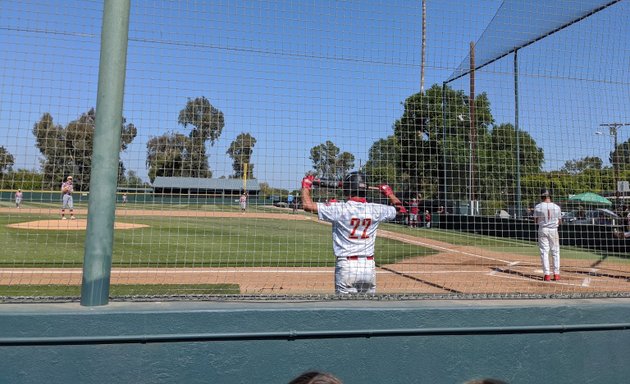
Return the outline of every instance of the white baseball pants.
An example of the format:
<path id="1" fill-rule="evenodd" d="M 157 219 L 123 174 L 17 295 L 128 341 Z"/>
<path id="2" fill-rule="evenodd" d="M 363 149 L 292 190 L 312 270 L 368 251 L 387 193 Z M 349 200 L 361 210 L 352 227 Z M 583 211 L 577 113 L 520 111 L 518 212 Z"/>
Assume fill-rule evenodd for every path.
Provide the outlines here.
<path id="1" fill-rule="evenodd" d="M 552 229 L 550 228 L 540 228 L 538 235 L 538 242 L 543 270 L 544 275 L 550 275 L 549 252 L 551 252 L 553 260 L 553 274 L 560 274 L 560 248 L 559 237 L 557 228 Z"/>
<path id="2" fill-rule="evenodd" d="M 339 258 L 336 260 L 335 275 L 335 292 L 338 294 L 355 294 L 359 293 L 368 294 L 374 294 L 376 290 L 376 278 L 375 263 L 373 259 L 369 260 L 364 257 L 360 257 L 356 260 L 348 260 L 344 258 Z"/>

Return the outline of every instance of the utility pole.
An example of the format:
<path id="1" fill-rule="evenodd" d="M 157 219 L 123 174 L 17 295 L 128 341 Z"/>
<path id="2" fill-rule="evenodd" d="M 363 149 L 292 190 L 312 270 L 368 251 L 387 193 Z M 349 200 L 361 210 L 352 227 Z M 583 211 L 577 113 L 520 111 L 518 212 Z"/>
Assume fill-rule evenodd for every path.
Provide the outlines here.
<path id="1" fill-rule="evenodd" d="M 478 214 L 478 205 L 476 195 L 476 186 L 475 175 L 476 171 L 475 166 L 476 158 L 475 154 L 476 150 L 476 138 L 477 134 L 476 130 L 475 99 L 475 43 L 471 41 L 470 44 L 470 78 L 469 85 L 470 90 L 469 103 L 469 120 L 470 125 L 469 140 L 470 153 L 469 176 L 469 193 L 470 215 L 474 215 Z"/>
<path id="2" fill-rule="evenodd" d="M 612 161 L 614 176 L 615 200 L 615 205 L 614 203 L 615 210 L 618 210 L 619 202 L 620 198 L 619 183 L 619 152 L 617 147 L 618 145 L 618 129 L 623 126 L 630 126 L 630 123 L 606 123 L 604 124 L 600 124 L 600 126 L 609 128 L 609 132 L 613 139 L 614 143 L 612 157 Z"/>
<path id="3" fill-rule="evenodd" d="M 421 65 L 421 77 L 420 92 L 424 94 L 425 65 L 425 61 L 426 39 L 426 0 L 422 0 L 422 36 Z"/>

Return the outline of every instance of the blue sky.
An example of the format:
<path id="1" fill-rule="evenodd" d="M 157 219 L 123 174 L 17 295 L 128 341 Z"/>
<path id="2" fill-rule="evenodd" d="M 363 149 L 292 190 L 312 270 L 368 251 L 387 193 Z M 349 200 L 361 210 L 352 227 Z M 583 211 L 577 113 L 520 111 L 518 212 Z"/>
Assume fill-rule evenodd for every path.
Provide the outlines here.
<path id="1" fill-rule="evenodd" d="M 420 88 L 421 1 L 311 1 L 198 1 L 132 2 L 124 116 L 138 127 L 138 136 L 122 157 L 126 166 L 146 178 L 146 141 L 168 132 L 189 132 L 177 124 L 177 116 L 188 98 L 204 96 L 225 114 L 226 125 L 218 142 L 207 150 L 215 178 L 232 174 L 231 163 L 225 152 L 238 133 L 249 132 L 257 139 L 253 160 L 256 178 L 277 187 L 294 188 L 311 165 L 309 149 L 329 139 L 364 163 L 371 143 L 392 133 L 392 125 L 402 114 L 402 102 Z M 595 135 L 600 123 L 630 120 L 629 91 L 628 4 L 624 1 L 611 9 L 519 52 L 521 105 L 520 124 L 545 149 L 546 169 L 557 169 L 567 160 L 599 155 L 606 161 L 612 144 L 609 138 Z M 7 53 L 0 57 L 0 142 L 16 157 L 16 168 L 37 168 L 39 156 L 30 130 L 43 112 L 50 112 L 58 124 L 65 125 L 95 105 L 96 99 L 102 5 L 100 1 L 31 1 L 3 2 L 0 17 L 0 49 Z M 502 3 L 497 0 L 427 1 L 427 48 L 425 88 L 447 79 L 467 55 L 469 42 L 478 40 Z M 514 121 L 512 63 L 511 56 L 477 72 L 477 93 L 488 92 L 497 123 Z M 513 22 L 529 22 L 544 16 L 544 6 Z M 451 86 L 468 91 L 468 78 L 453 82 Z M 630 138 L 630 127 L 620 130 L 619 142 Z"/>

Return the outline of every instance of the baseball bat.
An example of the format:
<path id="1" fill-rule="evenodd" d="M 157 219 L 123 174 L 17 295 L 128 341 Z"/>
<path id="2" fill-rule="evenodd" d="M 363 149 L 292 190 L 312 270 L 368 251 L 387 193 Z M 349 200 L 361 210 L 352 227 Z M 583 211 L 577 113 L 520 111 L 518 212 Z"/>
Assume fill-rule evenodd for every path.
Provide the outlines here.
<path id="1" fill-rule="evenodd" d="M 314 180 L 313 181 L 313 185 L 314 185 L 326 188 L 340 188 L 342 183 L 340 183 L 342 182 L 337 180 L 323 179 L 316 179 Z"/>
<path id="2" fill-rule="evenodd" d="M 315 179 L 313 183 L 315 185 L 316 185 L 327 188 L 342 188 L 343 183 L 341 181 L 331 180 L 327 180 Z M 369 190 L 373 190 L 380 191 L 379 187 L 374 186 L 370 186 L 366 184 L 361 183 L 358 187 L 363 188 Z"/>
<path id="3" fill-rule="evenodd" d="M 327 188 L 342 188 L 343 184 L 343 182 L 338 180 L 330 179 L 314 179 L 313 181 L 313 185 L 322 187 Z M 380 191 L 380 188 L 376 186 L 372 186 L 362 183 L 358 186 L 365 189 L 370 190 Z"/>

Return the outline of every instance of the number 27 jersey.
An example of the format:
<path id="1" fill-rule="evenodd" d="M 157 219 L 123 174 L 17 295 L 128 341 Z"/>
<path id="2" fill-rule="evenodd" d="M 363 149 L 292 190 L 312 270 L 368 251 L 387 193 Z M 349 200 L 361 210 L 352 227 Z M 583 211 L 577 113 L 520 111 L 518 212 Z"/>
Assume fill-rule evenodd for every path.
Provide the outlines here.
<path id="1" fill-rule="evenodd" d="M 332 223 L 333 241 L 333 251 L 336 257 L 359 256 L 373 256 L 377 228 L 380 222 L 389 220 L 393 220 L 396 216 L 396 210 L 394 207 L 380 204 L 361 202 L 351 200 L 344 203 L 336 203 L 328 204 L 318 203 L 318 216 L 320 220 Z"/>

